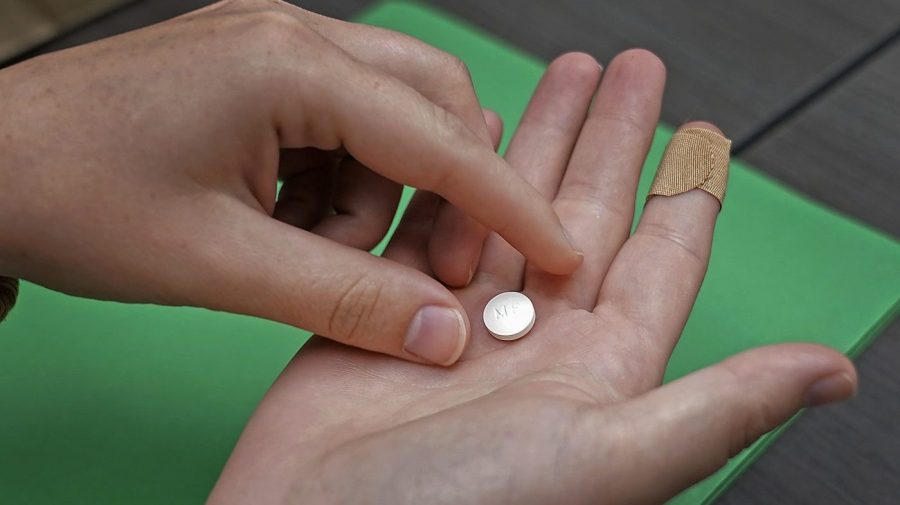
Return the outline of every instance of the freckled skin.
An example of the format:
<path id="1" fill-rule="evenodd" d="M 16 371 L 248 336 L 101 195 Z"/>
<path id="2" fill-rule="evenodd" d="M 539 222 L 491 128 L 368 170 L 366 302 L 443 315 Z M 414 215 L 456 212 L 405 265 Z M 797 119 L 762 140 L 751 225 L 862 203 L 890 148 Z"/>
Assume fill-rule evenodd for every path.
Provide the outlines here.
<path id="1" fill-rule="evenodd" d="M 835 352 L 811 345 L 786 345 L 751 351 L 660 388 L 660 381 L 705 273 L 718 202 L 702 190 L 649 200 L 636 233 L 629 237 L 638 174 L 658 120 L 664 77 L 662 62 L 644 50 L 625 51 L 604 70 L 587 54 L 568 53 L 551 64 L 503 160 L 490 148 L 500 140 L 500 119 L 480 109 L 464 65 L 453 57 L 403 35 L 324 18 L 275 0 L 231 0 L 140 31 L 31 60 L 0 72 L 0 272 L 74 294 L 121 301 L 189 305 L 255 315 L 319 332 L 288 366 L 253 416 L 209 499 L 209 503 L 510 503 L 659 503 L 722 465 L 730 455 L 802 408 L 851 396 L 857 380 L 851 363 Z M 465 312 L 465 346 L 453 367 L 428 366 L 404 349 L 405 334 L 415 314 L 426 305 Z M 478 318 L 487 300 L 501 291 L 522 291 L 533 301 L 539 320 L 527 337 L 511 343 L 491 338 Z M 421 187 L 382 259 L 367 252 L 389 226 L 401 182 Z"/>
<path id="2" fill-rule="evenodd" d="M 0 272 L 72 294 L 116 301 L 198 306 L 253 315 L 309 329 L 340 342 L 414 361 L 450 363 L 452 356 L 424 358 L 406 351 L 404 335 L 416 313 L 426 305 L 462 310 L 460 303 L 440 281 L 402 264 L 373 257 L 366 252 L 382 239 L 392 220 L 404 183 L 444 195 L 459 212 L 454 229 L 469 236 L 466 269 L 472 270 L 486 229 L 503 225 L 495 216 L 513 213 L 532 222 L 531 229 L 513 228 L 504 236 L 541 267 L 561 273 L 575 269 L 579 261 L 549 203 L 534 203 L 534 189 L 495 155 L 469 76 L 451 55 L 395 32 L 325 18 L 283 2 L 231 0 L 140 30 L 30 60 L 0 71 L 0 153 L 0 187 L 11 188 L 0 202 Z"/>

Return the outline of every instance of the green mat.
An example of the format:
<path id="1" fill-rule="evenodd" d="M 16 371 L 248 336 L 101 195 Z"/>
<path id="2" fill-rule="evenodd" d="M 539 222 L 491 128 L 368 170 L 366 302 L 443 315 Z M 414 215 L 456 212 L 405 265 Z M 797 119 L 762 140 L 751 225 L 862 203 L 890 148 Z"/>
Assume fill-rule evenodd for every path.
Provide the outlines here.
<path id="1" fill-rule="evenodd" d="M 0 503 L 200 503 L 205 498 L 255 404 L 307 335 L 301 331 L 264 321 L 201 310 L 122 305 L 76 299 L 25 284 L 18 307 L 0 328 Z M 803 340 L 824 343 L 851 355 L 857 354 L 900 307 L 900 244 L 833 213 L 776 184 L 739 162 L 734 162 L 728 200 L 718 226 L 709 273 L 693 313 L 666 374 L 671 379 L 745 349 L 769 343 Z M 459 56 L 469 64 L 481 101 L 504 116 L 509 137 L 545 65 L 442 14 L 409 4 L 385 4 L 365 13 L 360 20 L 409 33 Z M 672 500 L 678 504 L 708 503 L 775 438 L 773 433 L 736 457 L 723 470 Z M 646 166 L 654 168 L 672 129 L 660 127 Z M 645 191 L 652 170 L 645 170 L 641 191 Z"/>

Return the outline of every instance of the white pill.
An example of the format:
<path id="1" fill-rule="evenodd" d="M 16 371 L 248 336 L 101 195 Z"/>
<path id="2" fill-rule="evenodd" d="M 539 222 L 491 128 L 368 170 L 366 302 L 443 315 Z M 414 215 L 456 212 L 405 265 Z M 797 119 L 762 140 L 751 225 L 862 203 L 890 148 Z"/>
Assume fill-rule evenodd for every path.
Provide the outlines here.
<path id="1" fill-rule="evenodd" d="M 494 297 L 486 304 L 483 314 L 483 321 L 489 332 L 496 338 L 502 340 L 516 340 L 527 334 L 532 328 L 536 319 L 534 307 L 530 299 L 520 292 L 504 292 Z"/>

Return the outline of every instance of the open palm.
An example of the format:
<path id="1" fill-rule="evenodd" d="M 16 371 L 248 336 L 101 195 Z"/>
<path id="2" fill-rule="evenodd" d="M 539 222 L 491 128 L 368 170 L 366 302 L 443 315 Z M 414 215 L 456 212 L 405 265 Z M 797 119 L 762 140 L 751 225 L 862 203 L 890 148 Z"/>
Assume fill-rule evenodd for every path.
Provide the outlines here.
<path id="1" fill-rule="evenodd" d="M 550 200 L 585 259 L 576 274 L 559 278 L 528 267 L 520 254 L 496 235 L 489 236 L 471 285 L 455 292 L 470 316 L 471 338 L 459 362 L 451 368 L 428 367 L 318 339 L 306 345 L 271 389 L 247 427 L 209 501 L 216 503 L 658 503 L 715 470 L 731 455 L 805 406 L 841 399 L 854 392 L 856 377 L 851 363 L 836 352 L 810 345 L 785 345 L 751 351 L 660 388 L 663 371 L 689 313 L 705 273 L 719 201 L 700 190 L 649 200 L 636 233 L 630 235 L 638 179 L 658 118 L 666 71 L 656 57 L 642 50 L 619 54 L 602 76 L 600 67 L 587 55 L 569 54 L 554 61 L 537 90 L 505 157 Z M 516 342 L 497 342 L 485 329 L 479 317 L 486 301 L 501 291 L 524 291 L 533 301 L 538 315 L 534 330 Z M 384 256 L 428 273 L 427 245 L 438 200 L 422 192 L 416 196 Z M 499 120 L 486 116 L 495 139 L 499 137 Z"/>

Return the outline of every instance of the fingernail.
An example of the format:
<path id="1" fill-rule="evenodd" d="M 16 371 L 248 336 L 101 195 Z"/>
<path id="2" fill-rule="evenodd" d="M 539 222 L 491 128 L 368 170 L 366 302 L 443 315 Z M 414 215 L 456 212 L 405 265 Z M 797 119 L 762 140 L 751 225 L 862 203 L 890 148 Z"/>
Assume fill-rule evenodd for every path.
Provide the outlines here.
<path id="1" fill-rule="evenodd" d="M 444 307 L 432 306 L 425 306 L 417 312 L 408 328 L 404 343 L 404 350 L 418 357 L 435 364 L 447 366 L 455 362 L 461 353 L 465 342 L 465 326 L 461 313 L 457 310 Z"/>
<path id="2" fill-rule="evenodd" d="M 805 406 L 812 407 L 835 402 L 846 399 L 856 394 L 856 387 L 852 378 L 847 372 L 840 372 L 820 379 L 808 387 L 805 396 Z"/>

